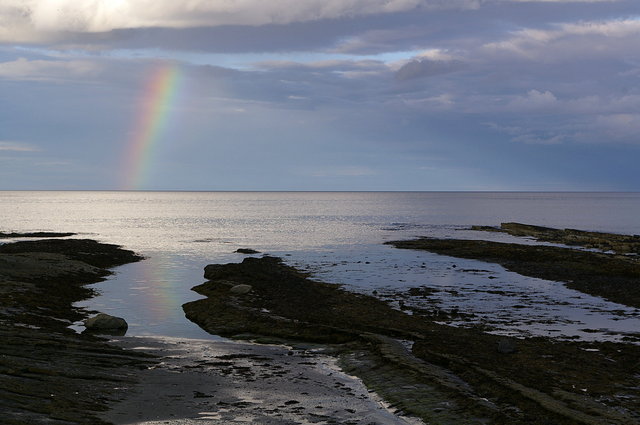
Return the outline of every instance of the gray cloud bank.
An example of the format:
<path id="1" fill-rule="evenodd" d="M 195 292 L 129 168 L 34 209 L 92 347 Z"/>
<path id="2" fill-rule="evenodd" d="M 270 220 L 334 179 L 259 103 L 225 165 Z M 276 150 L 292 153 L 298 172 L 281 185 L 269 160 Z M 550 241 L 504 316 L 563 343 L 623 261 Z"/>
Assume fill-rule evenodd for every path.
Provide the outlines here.
<path id="1" fill-rule="evenodd" d="M 535 146 L 542 159 L 585 152 L 585 170 L 610 157 L 601 153 L 606 149 L 634 154 L 640 145 L 640 2 L 633 0 L 337 0 L 136 1 L 5 0 L 0 3 L 0 80 L 14 96 L 28 92 L 34 83 L 65 87 L 69 95 L 112 86 L 109 96 L 121 103 L 159 60 L 179 64 L 188 83 L 194 128 L 206 129 L 208 114 L 225 115 L 228 138 L 233 138 L 233 124 L 251 123 L 267 132 L 273 130 L 265 121 L 284 122 L 301 133 L 312 131 L 325 134 L 317 148 L 340 131 L 360 149 L 371 145 L 385 156 L 389 149 L 416 157 L 456 156 L 469 171 L 480 145 L 516 158 Z M 332 164 L 327 170 L 368 170 L 364 173 L 345 173 L 359 177 L 375 175 L 373 163 Z M 429 170 L 443 166 L 441 162 L 416 164 L 416 169 Z M 4 140 L 25 140 L 18 135 L 0 135 Z M 314 177 L 328 174 L 314 166 Z M 4 151 L 18 149 L 4 141 Z"/>

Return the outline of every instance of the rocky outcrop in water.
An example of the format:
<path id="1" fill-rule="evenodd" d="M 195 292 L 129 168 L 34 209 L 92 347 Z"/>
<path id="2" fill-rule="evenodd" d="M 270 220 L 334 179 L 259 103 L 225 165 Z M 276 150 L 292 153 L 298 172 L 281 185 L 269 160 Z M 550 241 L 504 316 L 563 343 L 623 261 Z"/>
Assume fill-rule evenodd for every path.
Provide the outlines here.
<path id="1" fill-rule="evenodd" d="M 259 252 L 259 251 L 249 248 L 240 248 L 235 251 L 237 253 L 246 254 L 250 255 L 251 254 L 258 254 Z"/>
<path id="2" fill-rule="evenodd" d="M 540 241 L 556 243 L 574 246 L 581 246 L 586 248 L 597 249 L 603 251 L 611 251 L 620 254 L 640 255 L 640 235 L 627 235 L 608 233 L 587 231 L 572 229 L 561 229 L 511 222 L 506 223 L 502 223 L 499 228 L 488 226 L 472 226 L 472 230 L 476 230 L 507 233 L 514 236 L 519 236 L 532 237 Z"/>
<path id="3" fill-rule="evenodd" d="M 125 319 L 118 317 L 109 315 L 104 313 L 101 313 L 97 315 L 86 319 L 83 323 L 87 330 L 94 331 L 104 331 L 125 330 L 129 327 Z"/>
<path id="4" fill-rule="evenodd" d="M 415 240 L 387 242 L 397 248 L 423 250 L 449 256 L 486 261 L 499 264 L 507 269 L 524 275 L 548 280 L 564 282 L 567 287 L 592 295 L 602 297 L 617 303 L 640 308 L 640 263 L 636 258 L 553 246 L 527 245 L 476 240 L 420 238 Z"/>
<path id="5" fill-rule="evenodd" d="M 50 238 L 67 237 L 76 235 L 76 233 L 72 233 L 68 232 L 64 233 L 58 232 L 20 232 L 22 233 L 14 232 L 0 232 L 0 239 L 16 238 Z"/>
<path id="6" fill-rule="evenodd" d="M 368 386 L 383 395 L 390 404 L 400 411 L 419 416 L 429 423 L 450 424 L 481 423 L 504 424 L 632 424 L 640 420 L 640 346 L 626 344 L 564 342 L 541 338 L 513 339 L 485 333 L 481 326 L 466 329 L 444 326 L 435 322 L 432 315 L 417 312 L 406 314 L 373 297 L 347 292 L 339 286 L 313 281 L 303 273 L 282 263 L 277 257 L 246 258 L 241 264 L 210 265 L 206 267 L 206 277 L 211 280 L 193 289 L 207 298 L 183 305 L 187 317 L 212 334 L 269 342 L 280 341 L 306 341 L 333 345 L 341 354 L 342 365 L 346 371 L 361 377 Z M 251 296 L 235 295 L 230 289 L 241 284 L 252 286 Z"/>

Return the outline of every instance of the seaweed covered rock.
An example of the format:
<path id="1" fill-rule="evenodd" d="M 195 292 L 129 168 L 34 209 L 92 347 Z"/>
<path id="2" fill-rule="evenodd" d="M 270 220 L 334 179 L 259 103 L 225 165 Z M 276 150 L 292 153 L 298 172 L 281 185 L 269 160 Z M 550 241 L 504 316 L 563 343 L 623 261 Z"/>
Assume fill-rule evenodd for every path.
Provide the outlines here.
<path id="1" fill-rule="evenodd" d="M 138 255 L 113 245 L 103 244 L 93 241 L 68 239 L 18 242 L 0 245 L 0 366 L 0 422 L 4 424 L 103 424 L 96 413 L 104 410 L 109 399 L 114 399 L 114 383 L 131 382 L 130 369 L 148 363 L 148 358 L 140 353 L 125 352 L 89 335 L 75 333 L 68 325 L 84 318 L 86 313 L 72 304 L 92 296 L 93 291 L 84 285 L 102 280 L 111 272 L 106 268 L 142 259 Z"/>
<path id="2" fill-rule="evenodd" d="M 341 363 L 347 372 L 355 374 L 397 409 L 419 416 L 428 423 L 563 424 L 635 423 L 640 417 L 632 412 L 640 411 L 639 368 L 640 346 L 608 343 L 603 344 L 562 342 L 541 338 L 516 339 L 485 333 L 482 328 L 454 328 L 437 323 L 433 317 L 419 313 L 407 314 L 374 297 L 349 292 L 337 285 L 318 282 L 274 257 L 247 258 L 241 263 L 206 266 L 206 274 L 211 280 L 193 289 L 208 297 L 182 305 L 187 317 L 212 334 L 249 339 L 330 343 L 342 352 Z M 251 296 L 238 296 L 229 289 L 242 285 L 251 286 Z M 625 398 L 611 398 L 624 387 Z M 412 349 L 407 348 L 406 341 L 412 342 Z"/>

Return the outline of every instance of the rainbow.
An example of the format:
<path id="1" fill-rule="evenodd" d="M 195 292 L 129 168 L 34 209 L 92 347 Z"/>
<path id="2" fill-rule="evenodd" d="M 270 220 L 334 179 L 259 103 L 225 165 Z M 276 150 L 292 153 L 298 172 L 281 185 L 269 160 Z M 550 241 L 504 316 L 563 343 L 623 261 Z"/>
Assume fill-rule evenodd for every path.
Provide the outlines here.
<path id="1" fill-rule="evenodd" d="M 150 171 L 152 161 L 169 119 L 171 107 L 174 101 L 181 75 L 178 66 L 174 64 L 162 64 L 154 70 L 144 90 L 140 104 L 140 112 L 137 116 L 131 138 L 126 146 L 125 159 L 125 169 L 123 173 L 124 180 L 122 186 L 126 190 L 138 190 L 144 188 Z"/>

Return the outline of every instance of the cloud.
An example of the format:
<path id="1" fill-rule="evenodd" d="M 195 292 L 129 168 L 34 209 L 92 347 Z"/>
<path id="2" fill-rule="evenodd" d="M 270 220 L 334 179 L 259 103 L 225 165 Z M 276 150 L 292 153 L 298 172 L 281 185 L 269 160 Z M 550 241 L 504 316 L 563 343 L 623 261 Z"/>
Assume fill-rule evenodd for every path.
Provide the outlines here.
<path id="1" fill-rule="evenodd" d="M 423 26 L 411 25 L 413 26 L 407 27 L 388 29 L 378 29 L 368 30 L 338 40 L 335 47 L 331 50 L 337 53 L 341 53 L 366 54 L 396 50 L 400 46 L 411 49 L 420 47 L 424 41 L 425 37 L 431 31 Z"/>
<path id="2" fill-rule="evenodd" d="M 640 33 L 640 19 L 614 19 L 612 20 L 554 24 L 551 29 L 526 28 L 515 31 L 505 40 L 487 43 L 483 47 L 484 53 L 513 54 L 531 60 L 540 60 L 546 63 L 560 61 L 574 60 L 579 57 L 603 57 L 617 56 L 621 53 L 626 53 L 633 51 Z"/>
<path id="3" fill-rule="evenodd" d="M 7 62 L 0 62 L 0 78 L 16 80 L 41 81 L 46 80 L 73 80 L 79 77 L 94 76 L 99 72 L 101 68 L 97 63 L 86 60 L 29 60 L 25 58 L 19 58 L 15 60 Z"/>
<path id="4" fill-rule="evenodd" d="M 544 136 L 533 134 L 523 134 L 512 138 L 512 141 L 515 142 L 527 144 L 546 145 L 554 145 L 559 144 L 565 141 L 566 137 L 563 135 L 548 135 Z"/>
<path id="5" fill-rule="evenodd" d="M 549 91 L 541 92 L 537 90 L 532 90 L 527 93 L 527 96 L 518 96 L 511 101 L 507 107 L 511 110 L 515 110 L 520 112 L 525 111 L 538 111 L 542 110 L 548 113 L 550 108 L 553 108 L 558 105 L 558 100 L 554 94 Z"/>
<path id="6" fill-rule="evenodd" d="M 428 77 L 443 74 L 451 73 L 459 69 L 463 66 L 462 62 L 455 60 L 433 60 L 425 58 L 426 59 L 416 59 L 409 62 L 402 66 L 395 74 L 396 78 L 401 81 L 412 79 Z"/>
<path id="7" fill-rule="evenodd" d="M 10 141 L 0 141 L 0 152 L 37 152 L 41 150 L 32 145 L 27 143 Z"/>
<path id="8" fill-rule="evenodd" d="M 325 70 L 335 71 L 340 70 L 354 70 L 377 69 L 386 68 L 383 62 L 372 60 L 358 60 L 336 59 L 334 60 L 326 60 L 306 62 L 286 61 L 264 61 L 255 63 L 254 65 L 259 68 L 266 69 L 272 69 Z"/>
<path id="9" fill-rule="evenodd" d="M 270 152 L 289 152 L 291 158 L 307 158 L 304 176 L 311 181 L 382 182 L 391 168 L 406 179 L 415 158 L 426 153 L 442 155 L 453 162 L 477 163 L 510 157 L 512 165 L 527 161 L 522 152 L 551 152 L 569 164 L 583 152 L 628 150 L 640 147 L 640 92 L 638 88 L 640 23 L 630 17 L 640 12 L 637 0 L 603 1 L 435 0 L 208 0 L 104 0 L 0 1 L 0 64 L 0 81 L 3 85 L 4 138 L 20 140 L 45 140 L 62 157 L 82 164 L 81 155 L 91 156 L 91 165 L 102 163 L 127 140 L 150 72 L 163 59 L 180 66 L 180 84 L 167 115 L 173 119 L 166 145 L 183 155 L 185 181 L 193 181 L 188 172 L 202 169 L 202 181 L 215 181 L 213 167 L 192 165 L 202 158 L 243 158 L 247 151 L 261 157 L 254 168 L 269 177 L 260 153 L 268 144 Z M 33 159 L 33 146 L 15 142 L 1 142 L 0 156 Z M 392 163 L 388 171 L 370 158 L 376 156 Z M 432 171 L 435 179 L 453 168 L 449 165 Z M 456 181 L 476 181 L 472 173 L 465 173 Z M 425 180 L 413 175 L 414 186 Z M 284 160 L 274 170 L 289 167 Z M 542 174 L 537 163 L 532 172 Z"/>
<path id="10" fill-rule="evenodd" d="M 492 0 L 495 2 L 499 2 L 501 1 L 505 3 L 507 2 L 520 3 L 611 3 L 623 0 Z"/>
<path id="11" fill-rule="evenodd" d="M 433 111 L 442 110 L 450 110 L 456 106 L 455 98 L 450 94 L 445 93 L 429 97 L 404 99 L 404 104 L 410 107 L 425 108 Z"/>
<path id="12" fill-rule="evenodd" d="M 640 113 L 620 113 L 616 114 L 602 115 L 597 116 L 594 122 L 589 127 L 593 132 L 584 136 L 588 140 L 599 143 L 604 141 L 597 139 L 600 138 L 607 140 L 613 140 L 619 143 L 623 143 L 640 145 L 640 137 L 637 136 L 640 134 Z"/>
<path id="13" fill-rule="evenodd" d="M 234 25 L 253 25 L 282 24 L 407 11 L 420 6 L 425 2 L 418 0 L 272 0 L 267 2 L 259 0 L 213 1 L 208 0 L 174 1 L 142 0 L 85 0 L 81 2 L 74 0 L 4 0 L 0 8 L 0 28 L 5 28 L 0 33 L 0 40 L 15 42 L 43 40 L 52 34 L 71 33 L 96 33 L 135 28 L 189 28 Z"/>

